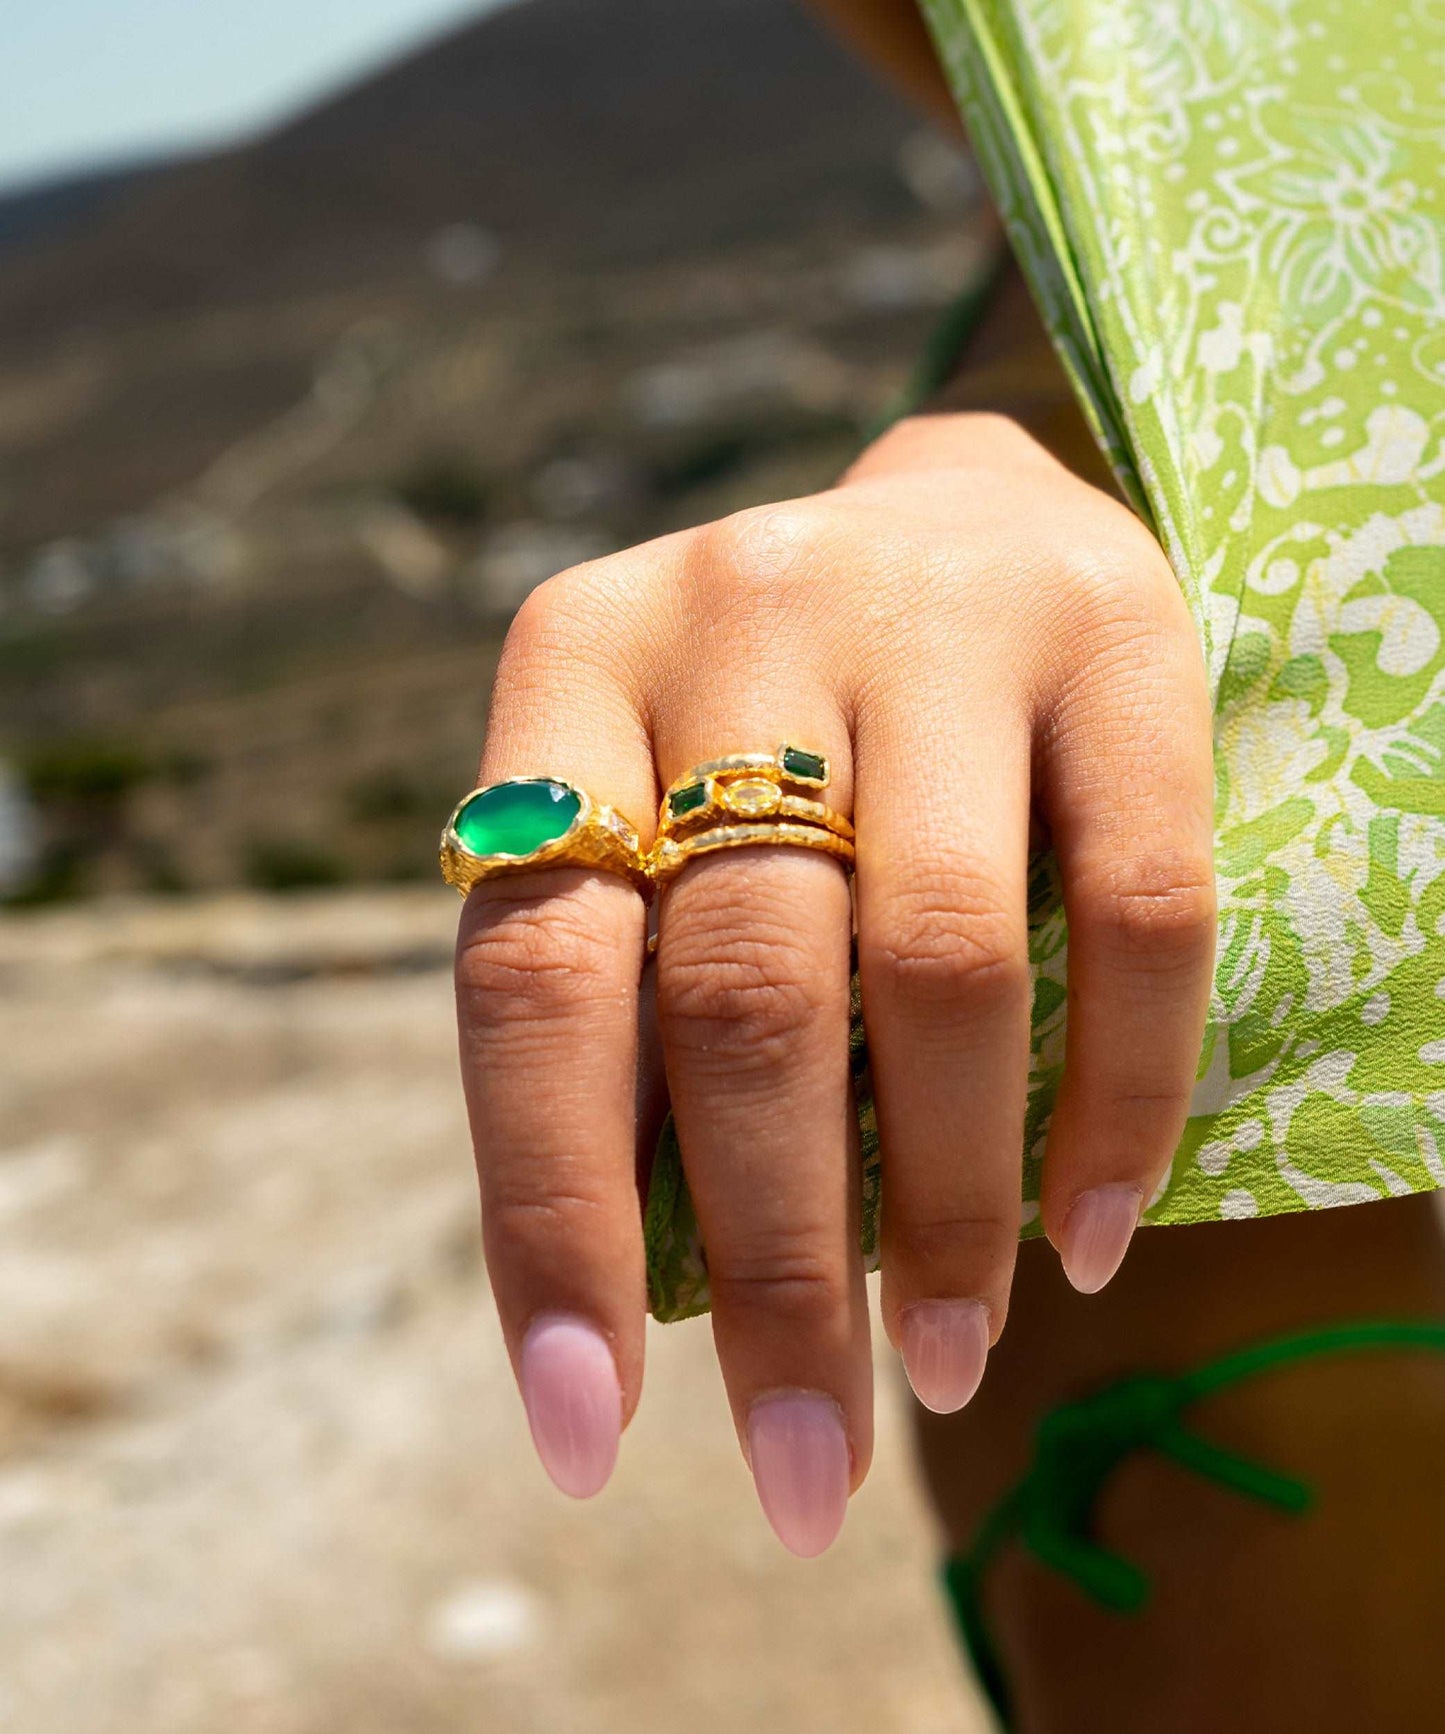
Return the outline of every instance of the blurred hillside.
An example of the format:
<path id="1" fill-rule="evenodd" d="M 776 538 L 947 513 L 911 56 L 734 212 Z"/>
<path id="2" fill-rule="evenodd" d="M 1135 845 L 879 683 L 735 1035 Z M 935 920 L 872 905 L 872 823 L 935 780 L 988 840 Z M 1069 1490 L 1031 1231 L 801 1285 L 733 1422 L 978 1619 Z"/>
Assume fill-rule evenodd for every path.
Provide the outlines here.
<path id="1" fill-rule="evenodd" d="M 826 484 L 897 389 L 936 317 L 977 272 L 983 241 L 969 166 L 872 82 L 789 0 L 528 0 L 464 28 L 244 148 L 0 203 L 0 754 L 18 774 L 0 782 L 0 889 L 27 901 L 122 887 L 179 890 L 246 881 L 264 888 L 431 873 L 433 833 L 472 771 L 499 634 L 520 597 L 551 571 L 682 524 Z"/>

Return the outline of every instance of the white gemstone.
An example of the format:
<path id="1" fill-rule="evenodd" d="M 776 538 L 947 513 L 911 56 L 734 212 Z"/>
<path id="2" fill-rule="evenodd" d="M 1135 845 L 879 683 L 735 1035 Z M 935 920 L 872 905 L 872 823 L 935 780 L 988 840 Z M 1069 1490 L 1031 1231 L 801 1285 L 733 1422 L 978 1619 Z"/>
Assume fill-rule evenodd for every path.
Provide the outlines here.
<path id="1" fill-rule="evenodd" d="M 780 792 L 775 784 L 763 778 L 748 778 L 732 784 L 727 791 L 726 802 L 730 811 L 742 817 L 759 817 L 769 815 L 777 811 L 780 804 Z"/>

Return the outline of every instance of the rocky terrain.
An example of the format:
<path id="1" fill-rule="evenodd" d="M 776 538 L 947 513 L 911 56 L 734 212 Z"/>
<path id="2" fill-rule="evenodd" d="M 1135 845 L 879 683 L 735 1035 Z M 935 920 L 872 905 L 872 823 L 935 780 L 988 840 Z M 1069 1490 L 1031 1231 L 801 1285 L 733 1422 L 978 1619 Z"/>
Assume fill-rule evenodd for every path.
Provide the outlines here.
<path id="1" fill-rule="evenodd" d="M 612 1487 L 585 1507 L 555 1495 L 532 1458 L 478 1257 L 473 1180 L 454 1072 L 447 963 L 456 904 L 447 892 L 404 891 L 109 905 L 7 918 L 0 933 L 0 1725 L 12 1734 L 562 1734 L 980 1734 L 934 1583 L 933 1540 L 913 1484 L 904 1391 L 881 1351 L 878 1458 L 838 1546 L 819 1563 L 790 1561 L 760 1516 L 733 1439 L 704 1321 L 652 1331 L 646 1396 Z"/>

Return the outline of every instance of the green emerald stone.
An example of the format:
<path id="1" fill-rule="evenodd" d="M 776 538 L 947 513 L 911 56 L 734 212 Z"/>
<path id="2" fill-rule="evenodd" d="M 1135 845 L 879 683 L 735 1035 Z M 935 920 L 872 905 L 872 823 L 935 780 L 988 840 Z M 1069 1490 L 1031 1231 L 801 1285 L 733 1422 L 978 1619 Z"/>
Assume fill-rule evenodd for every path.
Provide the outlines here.
<path id="1" fill-rule="evenodd" d="M 461 807 L 454 822 L 454 830 L 463 847 L 476 856 L 524 856 L 566 834 L 581 809 L 581 797 L 567 784 L 547 779 L 502 783 L 478 792 Z"/>
<path id="2" fill-rule="evenodd" d="M 707 787 L 705 782 L 698 781 L 685 786 L 673 792 L 668 799 L 668 807 L 671 817 L 676 819 L 705 805 L 707 800 Z"/>
<path id="3" fill-rule="evenodd" d="M 823 756 L 789 746 L 784 747 L 781 762 L 785 774 L 798 781 L 822 784 L 828 780 L 827 763 Z"/>

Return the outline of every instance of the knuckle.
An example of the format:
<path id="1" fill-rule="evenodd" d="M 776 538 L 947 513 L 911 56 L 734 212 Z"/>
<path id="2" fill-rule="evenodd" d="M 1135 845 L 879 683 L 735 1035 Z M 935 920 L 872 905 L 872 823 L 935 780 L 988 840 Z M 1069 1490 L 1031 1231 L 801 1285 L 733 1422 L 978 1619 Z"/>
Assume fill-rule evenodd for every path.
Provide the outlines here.
<path id="1" fill-rule="evenodd" d="M 588 1189 L 585 1179 L 559 1170 L 556 1159 L 538 1155 L 510 1164 L 507 1177 L 490 1174 L 479 1150 L 482 1178 L 481 1230 L 485 1259 L 494 1285 L 503 1296 L 519 1277 L 544 1280 L 555 1288 L 573 1285 L 598 1272 L 600 1250 L 614 1243 L 617 1214 L 600 1189 Z"/>
<path id="2" fill-rule="evenodd" d="M 576 585 L 572 573 L 564 572 L 546 580 L 532 589 L 517 609 L 507 635 L 508 646 L 529 649 L 548 646 L 566 635 L 575 618 Z"/>
<path id="3" fill-rule="evenodd" d="M 817 1249 L 827 1242 L 820 1235 L 810 1238 L 795 1230 L 753 1239 L 709 1263 L 709 1279 L 714 1307 L 734 1313 L 765 1313 L 801 1326 L 818 1325 L 838 1315 L 847 1305 L 847 1272 Z"/>
<path id="4" fill-rule="evenodd" d="M 1101 644 L 1128 642 L 1143 634 L 1147 618 L 1144 589 L 1134 571 L 1122 562 L 1100 560 L 1074 562 L 1061 595 L 1073 633 L 1077 635 L 1077 641 L 1096 655 Z"/>
<path id="5" fill-rule="evenodd" d="M 890 1260 L 930 1271 L 946 1264 L 971 1271 L 985 1270 L 1007 1259 L 1018 1234 L 1018 1210 L 1010 1218 L 1001 1213 L 917 1215 L 896 1211 L 886 1230 Z"/>
<path id="6" fill-rule="evenodd" d="M 606 1201 L 584 1190 L 578 1182 L 570 1179 L 551 1162 L 534 1161 L 515 1165 L 519 1176 L 510 1180 L 490 1179 L 485 1188 L 482 1207 L 483 1232 L 487 1243 L 511 1254 L 520 1248 L 564 1241 L 575 1242 L 587 1239 L 607 1213 Z"/>
<path id="7" fill-rule="evenodd" d="M 1189 857 L 1160 855 L 1132 861 L 1085 888 L 1083 902 L 1088 921 L 1111 947 L 1130 958 L 1170 965 L 1195 962 L 1213 947 L 1216 921 L 1216 897 L 1211 863 Z"/>
<path id="8" fill-rule="evenodd" d="M 615 645 L 620 623 L 628 617 L 628 597 L 637 591 L 636 573 L 625 573 L 617 556 L 581 564 L 552 576 L 531 590 L 515 613 L 504 642 L 503 663 L 568 664 L 604 645 Z"/>
<path id="9" fill-rule="evenodd" d="M 714 566 L 724 569 L 763 574 L 791 567 L 811 549 L 819 534 L 819 512 L 813 500 L 802 500 L 745 508 L 699 529 L 699 549 Z"/>
<path id="10" fill-rule="evenodd" d="M 589 886 L 566 898 L 530 896 L 496 888 L 467 918 L 458 942 L 455 969 L 457 996 L 465 1019 L 473 1030 L 549 1023 L 578 1017 L 593 1008 L 616 1006 L 623 986 L 617 964 L 617 948 L 604 942 L 605 924 L 588 916 Z"/>
<path id="11" fill-rule="evenodd" d="M 764 933 L 720 939 L 706 922 L 698 930 L 663 947 L 659 959 L 659 1007 L 670 1039 L 692 1058 L 706 1057 L 731 1069 L 772 1070 L 784 1064 L 811 1036 L 826 1008 L 826 997 L 819 985 L 817 963 L 792 938 Z"/>
<path id="12" fill-rule="evenodd" d="M 778 505 L 748 508 L 705 526 L 694 533 L 688 571 L 694 585 L 715 612 L 721 598 L 728 609 L 761 610 L 770 617 L 786 609 L 800 592 L 809 594 L 818 551 L 829 532 L 829 517 L 818 501 L 802 500 Z"/>
<path id="13" fill-rule="evenodd" d="M 1070 563 L 1066 582 L 1055 591 L 1055 601 L 1065 617 L 1068 638 L 1085 664 L 1105 654 L 1125 666 L 1150 667 L 1162 635 L 1188 626 L 1187 611 L 1183 609 L 1178 584 L 1152 534 L 1131 517 L 1118 529 L 1109 553 L 1093 558 L 1076 558 Z"/>
<path id="14" fill-rule="evenodd" d="M 866 982 L 894 1001 L 914 1004 L 924 1009 L 985 1009 L 1006 1004 L 1028 989 L 1027 953 L 1019 920 L 1006 912 L 999 892 L 981 884 L 962 887 L 955 883 L 951 887 L 919 885 L 896 897 L 878 931 L 860 945 L 860 965 Z"/>

